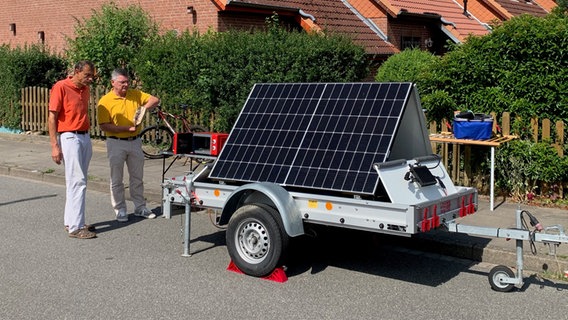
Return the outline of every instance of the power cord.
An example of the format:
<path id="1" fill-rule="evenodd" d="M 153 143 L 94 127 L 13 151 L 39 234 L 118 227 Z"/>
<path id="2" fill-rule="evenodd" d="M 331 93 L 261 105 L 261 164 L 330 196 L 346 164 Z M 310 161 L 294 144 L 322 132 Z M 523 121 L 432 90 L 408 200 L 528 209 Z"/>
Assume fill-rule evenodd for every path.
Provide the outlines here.
<path id="1" fill-rule="evenodd" d="M 528 216 L 530 225 L 535 229 L 531 231 L 528 233 L 530 234 L 529 241 L 531 249 L 531 253 L 536 256 L 537 252 L 536 246 L 534 240 L 534 234 L 543 230 L 542 226 L 536 217 L 529 212 L 529 211 L 524 210 L 522 211 L 521 212 L 521 221 L 522 225 L 525 230 L 530 230 L 529 226 L 525 218 L 525 215 Z"/>

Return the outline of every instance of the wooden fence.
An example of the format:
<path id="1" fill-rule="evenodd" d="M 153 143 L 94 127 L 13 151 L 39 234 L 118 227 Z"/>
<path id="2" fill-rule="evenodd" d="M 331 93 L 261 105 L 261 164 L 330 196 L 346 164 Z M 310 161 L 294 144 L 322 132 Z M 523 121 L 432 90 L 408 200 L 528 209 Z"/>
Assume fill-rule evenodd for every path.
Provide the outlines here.
<path id="1" fill-rule="evenodd" d="M 23 131 L 48 132 L 47 124 L 49 97 L 49 89 L 41 87 L 27 87 L 22 89 L 22 96 L 21 100 L 22 116 L 21 128 Z M 552 122 L 548 119 L 540 120 L 535 118 L 531 120 L 531 130 L 534 141 L 551 141 L 552 145 L 557 149 L 559 155 L 563 156 L 564 134 L 564 124 L 561 120 L 554 123 L 554 129 Z M 91 125 L 91 135 L 96 137 L 102 135 L 96 121 L 97 113 L 96 103 L 106 93 L 103 88 L 97 87 L 92 91 L 89 103 L 89 114 Z M 511 120 L 510 113 L 504 112 L 500 117 L 496 117 L 496 113 L 492 113 L 493 119 L 499 119 L 500 123 L 494 120 L 493 131 L 497 133 L 497 126 L 501 129 L 500 135 L 511 135 Z M 440 123 L 430 122 L 430 133 L 450 132 L 446 122 Z"/>
<path id="2" fill-rule="evenodd" d="M 22 111 L 21 130 L 27 131 L 48 133 L 48 127 L 47 123 L 48 117 L 49 93 L 50 89 L 42 87 L 26 87 L 21 90 L 21 105 Z M 103 134 L 96 122 L 97 114 L 97 110 L 96 106 L 99 99 L 105 94 L 104 89 L 100 88 L 95 88 L 91 93 L 89 104 L 90 132 L 92 137 L 101 137 Z"/>
<path id="3" fill-rule="evenodd" d="M 21 90 L 22 96 L 20 103 L 22 112 L 21 127 L 21 131 L 27 131 L 40 132 L 46 134 L 48 133 L 48 116 L 49 94 L 50 89 L 41 87 L 26 87 Z M 105 135 L 100 129 L 97 122 L 97 104 L 100 99 L 106 92 L 104 88 L 100 87 L 92 88 L 89 104 L 90 133 L 91 137 L 97 138 L 101 138 Z M 144 127 L 154 124 L 155 119 L 147 112 L 142 125 Z"/>
<path id="4" fill-rule="evenodd" d="M 432 146 L 434 151 L 442 156 L 443 162 L 450 172 L 455 184 L 467 186 L 474 186 L 483 191 L 486 186 L 484 173 L 471 171 L 471 146 L 464 145 L 432 142 Z M 21 129 L 25 131 L 48 132 L 47 124 L 49 89 L 38 87 L 27 87 L 22 90 L 22 118 Z M 564 156 L 563 152 L 564 140 L 564 124 L 561 120 L 553 124 L 549 119 L 535 119 L 531 120 L 530 131 L 535 142 L 544 141 L 550 141 L 560 156 Z M 96 103 L 105 92 L 102 88 L 96 88 L 92 91 L 89 106 L 91 124 L 90 133 L 95 138 L 104 136 L 97 124 L 96 117 L 97 110 Z M 499 117 L 493 113 L 494 123 L 493 131 L 497 132 L 499 126 L 501 135 L 512 135 L 511 127 L 512 123 L 510 113 L 505 112 Z M 438 133 L 451 133 L 446 122 L 441 123 L 431 122 L 429 130 L 431 134 Z M 151 124 L 153 120 L 148 113 L 143 126 Z"/>
<path id="5" fill-rule="evenodd" d="M 448 170 L 455 184 L 467 186 L 474 186 L 481 190 L 488 187 L 484 182 L 488 179 L 480 172 L 472 172 L 472 145 L 451 144 L 436 142 L 432 142 L 432 147 L 434 151 L 442 156 L 442 160 L 445 166 Z M 529 131 L 534 142 L 550 142 L 560 156 L 564 156 L 563 150 L 565 133 L 564 128 L 564 124 L 561 120 L 554 123 L 548 119 L 531 118 Z M 494 134 L 504 136 L 513 136 L 516 134 L 511 131 L 512 121 L 511 116 L 509 112 L 505 112 L 499 117 L 494 113 L 490 113 L 495 120 L 493 124 L 493 130 Z M 451 129 L 446 120 L 439 123 L 432 121 L 429 128 L 430 134 L 451 134 Z M 490 150 L 486 147 L 486 151 Z"/>

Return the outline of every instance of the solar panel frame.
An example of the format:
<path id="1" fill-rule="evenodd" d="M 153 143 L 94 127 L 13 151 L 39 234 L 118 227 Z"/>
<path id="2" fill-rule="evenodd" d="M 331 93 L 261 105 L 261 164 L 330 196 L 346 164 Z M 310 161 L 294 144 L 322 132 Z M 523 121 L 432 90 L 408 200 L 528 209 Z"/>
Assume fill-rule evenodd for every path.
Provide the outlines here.
<path id="1" fill-rule="evenodd" d="M 358 194 L 373 194 L 379 182 L 378 174 L 372 168 L 373 163 L 386 161 L 413 86 L 411 83 L 297 83 L 275 84 L 267 83 L 254 86 L 210 174 L 210 178 L 231 181 L 254 182 L 266 181 L 288 186 L 337 191 Z"/>

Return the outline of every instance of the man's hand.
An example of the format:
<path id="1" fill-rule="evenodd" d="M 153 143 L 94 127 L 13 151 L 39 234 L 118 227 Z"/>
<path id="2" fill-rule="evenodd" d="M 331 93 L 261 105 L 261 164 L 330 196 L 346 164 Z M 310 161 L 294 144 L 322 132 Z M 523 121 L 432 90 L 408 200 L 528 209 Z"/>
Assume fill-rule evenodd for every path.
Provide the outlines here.
<path id="1" fill-rule="evenodd" d="M 63 155 L 59 146 L 60 145 L 55 145 L 53 146 L 52 147 L 52 159 L 56 164 L 60 165 L 63 159 Z"/>

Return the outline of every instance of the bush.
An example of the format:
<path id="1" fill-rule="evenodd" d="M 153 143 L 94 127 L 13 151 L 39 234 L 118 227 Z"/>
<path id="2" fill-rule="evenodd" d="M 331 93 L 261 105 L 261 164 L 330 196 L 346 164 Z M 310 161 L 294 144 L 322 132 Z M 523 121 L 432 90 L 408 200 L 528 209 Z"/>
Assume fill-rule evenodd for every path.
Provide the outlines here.
<path id="1" fill-rule="evenodd" d="M 546 184 L 551 185 L 564 181 L 568 178 L 568 158 L 559 156 L 556 150 L 547 142 L 534 143 L 526 140 L 515 140 L 497 149 L 496 156 L 496 171 L 499 178 L 498 183 L 503 190 L 512 195 L 515 200 L 522 201 L 526 201 L 528 195 L 539 191 L 538 181 Z"/>
<path id="2" fill-rule="evenodd" d="M 159 96 L 166 107 L 171 107 L 181 104 L 190 104 L 196 116 L 194 120 L 215 130 L 229 132 L 254 84 L 268 82 L 346 82 L 359 81 L 368 75 L 368 62 L 363 48 L 355 45 L 348 39 L 340 36 L 332 35 L 307 34 L 303 32 L 288 32 L 272 24 L 266 31 L 247 32 L 241 31 L 231 31 L 220 33 L 209 33 L 202 35 L 186 32 L 179 36 L 167 34 L 157 40 L 158 44 L 142 49 L 135 61 L 135 69 L 145 89 Z"/>
<path id="3" fill-rule="evenodd" d="M 476 112 L 495 112 L 499 114 L 506 111 L 525 119 L 537 116 L 554 120 L 568 120 L 568 81 L 568 41 L 568 16 L 560 14 L 552 14 L 542 18 L 524 15 L 512 19 L 494 27 L 493 32 L 483 37 L 471 37 L 462 45 L 452 46 L 452 50 L 444 57 L 433 72 L 435 76 L 427 94 L 439 90 L 445 90 L 460 110 L 472 110 Z M 454 110 L 438 109 L 446 106 L 427 105 L 426 108 L 435 110 L 432 114 L 450 116 Z"/>
<path id="4" fill-rule="evenodd" d="M 375 81 L 380 82 L 413 82 L 417 84 L 419 90 L 428 86 L 428 83 L 433 75 L 431 74 L 432 70 L 440 58 L 426 51 L 423 51 L 417 48 L 412 49 L 408 49 L 392 56 L 380 66 L 375 77 Z"/>
<path id="5" fill-rule="evenodd" d="M 97 83 L 109 87 L 110 83 L 110 75 L 113 69 L 120 67 L 131 71 L 131 63 L 141 49 L 155 45 L 154 40 L 158 34 L 158 26 L 139 5 L 130 5 L 124 8 L 120 8 L 112 2 L 103 5 L 100 11 L 94 11 L 91 17 L 77 21 L 75 28 L 75 38 L 67 38 L 68 48 L 66 52 L 67 58 L 73 63 L 77 61 L 87 59 L 92 61 L 96 66 L 98 79 Z"/>
<path id="6" fill-rule="evenodd" d="M 34 86 L 51 87 L 56 81 L 65 77 L 66 73 L 66 64 L 65 60 L 57 55 L 50 53 L 47 47 L 40 45 L 33 45 L 31 46 L 19 47 L 12 49 L 7 46 L 0 46 L 0 119 L 2 119 L 2 125 L 12 129 L 19 129 L 21 121 L 21 112 L 20 108 L 21 88 L 29 86 Z"/>
<path id="7" fill-rule="evenodd" d="M 158 36 L 156 23 L 138 6 L 132 5 L 121 9 L 112 3 L 103 6 L 101 11 L 94 11 L 92 17 L 77 22 L 75 39 L 68 39 L 69 49 L 67 53 L 70 60 L 90 59 L 96 64 L 101 84 L 108 86 L 111 69 L 122 67 L 130 70 L 133 77 L 144 90 L 158 96 L 166 108 L 173 109 L 183 104 L 190 104 L 194 123 L 204 125 L 219 131 L 229 131 L 254 83 L 261 82 L 288 82 L 359 81 L 368 75 L 368 62 L 363 48 L 355 45 L 347 38 L 331 35 L 308 34 L 301 32 L 288 32 L 278 26 L 278 15 L 268 19 L 267 30 L 255 32 L 232 31 L 221 33 L 210 32 L 203 35 L 186 31 L 180 35 L 171 32 Z"/>

